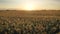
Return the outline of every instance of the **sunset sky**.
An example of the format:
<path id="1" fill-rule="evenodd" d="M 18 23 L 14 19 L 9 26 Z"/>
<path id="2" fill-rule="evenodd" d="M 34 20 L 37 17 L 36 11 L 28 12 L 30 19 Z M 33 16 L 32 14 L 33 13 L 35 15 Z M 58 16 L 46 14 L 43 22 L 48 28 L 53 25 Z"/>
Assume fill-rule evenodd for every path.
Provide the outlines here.
<path id="1" fill-rule="evenodd" d="M 57 9 L 55 10 L 60 10 L 60 0 L 0 0 L 0 9 L 12 9 L 25 10 L 29 10 L 27 9 L 31 10 L 29 9 L 36 10 L 47 9 L 47 10 L 50 9 L 55 9 L 53 10 Z"/>

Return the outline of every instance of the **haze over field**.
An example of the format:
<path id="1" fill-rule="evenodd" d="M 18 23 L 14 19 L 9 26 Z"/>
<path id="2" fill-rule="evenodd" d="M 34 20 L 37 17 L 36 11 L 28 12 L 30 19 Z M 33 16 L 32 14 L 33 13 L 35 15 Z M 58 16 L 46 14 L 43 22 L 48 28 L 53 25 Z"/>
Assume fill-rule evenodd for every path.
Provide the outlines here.
<path id="1" fill-rule="evenodd" d="M 49 9 L 56 10 L 60 10 L 60 0 L 0 0 L 0 9 L 11 9 L 24 10 L 36 10 L 47 9 L 48 10 Z"/>

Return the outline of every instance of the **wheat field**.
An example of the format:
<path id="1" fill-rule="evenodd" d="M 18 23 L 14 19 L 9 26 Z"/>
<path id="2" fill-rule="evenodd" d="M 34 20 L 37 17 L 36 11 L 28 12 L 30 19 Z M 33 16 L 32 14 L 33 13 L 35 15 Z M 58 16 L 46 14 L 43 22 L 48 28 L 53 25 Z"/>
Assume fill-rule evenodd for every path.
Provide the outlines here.
<path id="1" fill-rule="evenodd" d="M 60 34 L 60 10 L 38 10 L 32 11 L 34 10 L 30 11 L 18 10 L 0 10 L 0 34 Z"/>

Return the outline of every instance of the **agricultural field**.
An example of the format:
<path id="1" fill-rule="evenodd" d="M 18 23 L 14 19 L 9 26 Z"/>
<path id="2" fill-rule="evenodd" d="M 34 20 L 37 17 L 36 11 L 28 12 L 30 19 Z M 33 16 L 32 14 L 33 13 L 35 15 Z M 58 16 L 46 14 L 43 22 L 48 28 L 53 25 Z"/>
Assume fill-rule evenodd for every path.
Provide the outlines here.
<path id="1" fill-rule="evenodd" d="M 0 10 L 0 34 L 60 34 L 60 10 L 38 10 L 32 11 L 34 10 L 30 11 L 18 10 Z"/>

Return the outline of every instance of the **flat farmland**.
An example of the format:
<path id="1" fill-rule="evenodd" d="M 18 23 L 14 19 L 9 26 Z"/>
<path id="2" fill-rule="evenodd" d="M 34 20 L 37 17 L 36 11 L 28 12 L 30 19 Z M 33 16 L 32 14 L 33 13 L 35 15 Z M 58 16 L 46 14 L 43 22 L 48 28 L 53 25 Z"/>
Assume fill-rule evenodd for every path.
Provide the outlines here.
<path id="1" fill-rule="evenodd" d="M 30 11 L 16 10 L 1 10 L 0 13 L 0 33 L 3 34 L 60 34 L 60 10 L 40 10 Z"/>
<path id="2" fill-rule="evenodd" d="M 0 12 L 0 16 L 60 16 L 60 10 L 40 10 L 32 11 L 34 10 L 30 11 L 26 11 L 20 10 L 21 11 L 17 10 L 1 10 Z"/>

